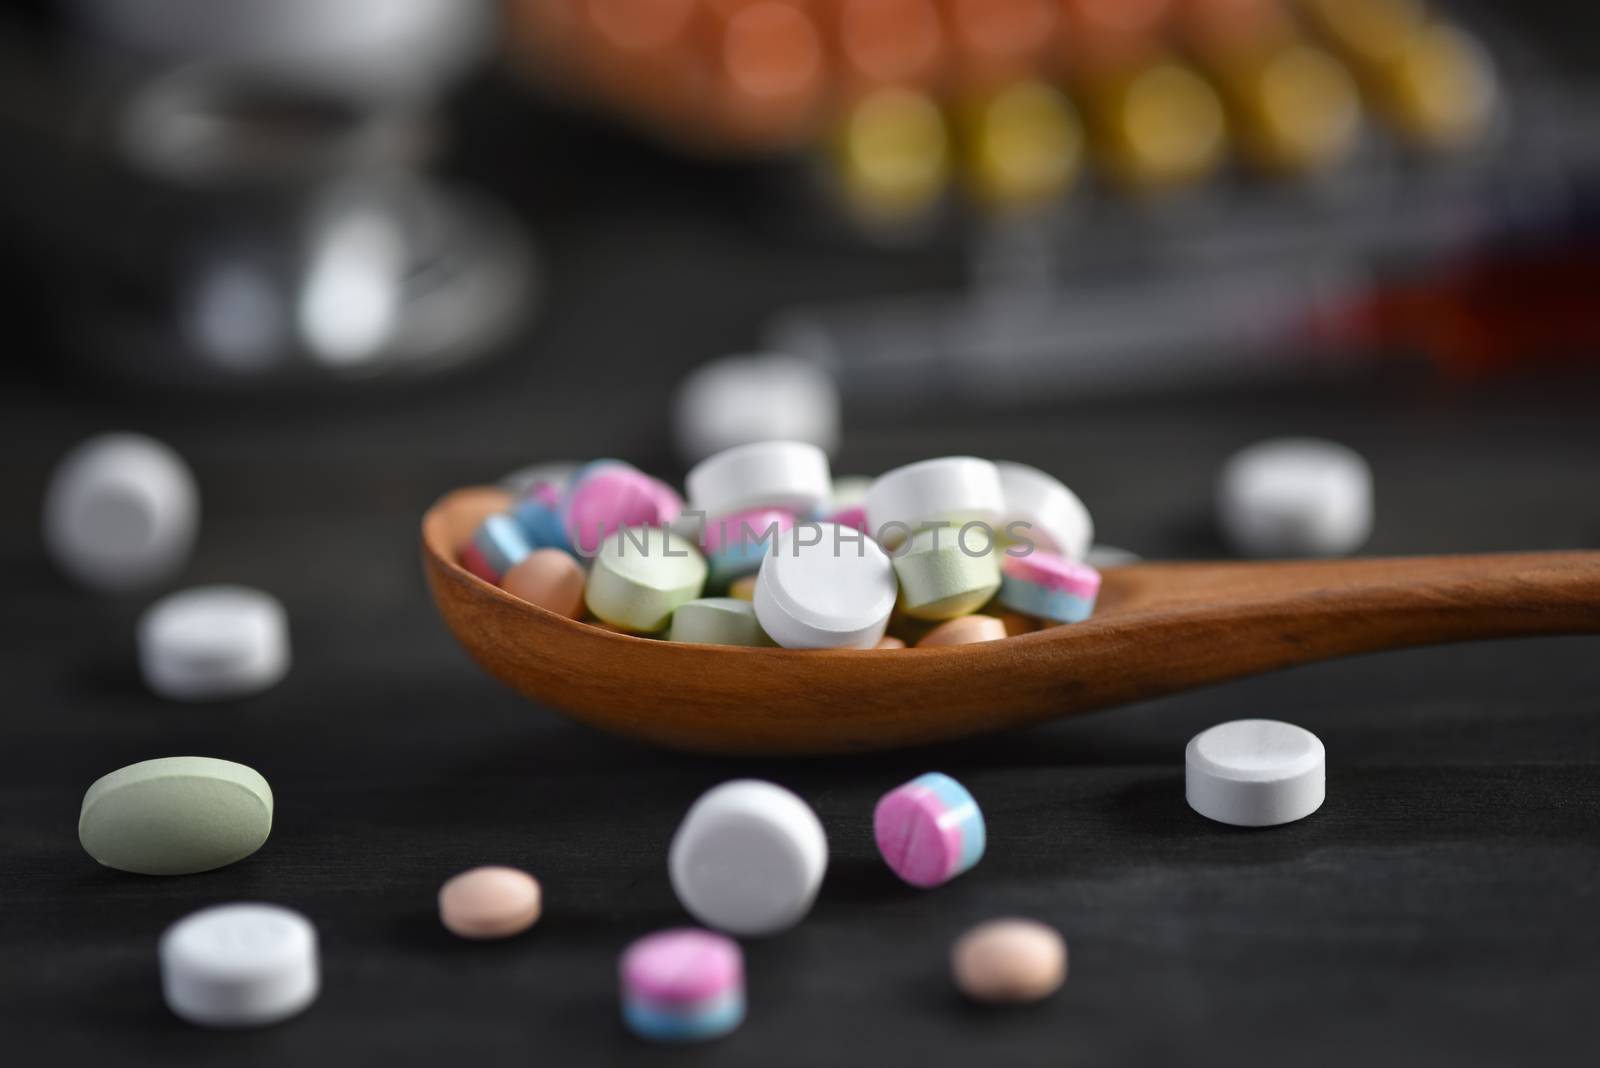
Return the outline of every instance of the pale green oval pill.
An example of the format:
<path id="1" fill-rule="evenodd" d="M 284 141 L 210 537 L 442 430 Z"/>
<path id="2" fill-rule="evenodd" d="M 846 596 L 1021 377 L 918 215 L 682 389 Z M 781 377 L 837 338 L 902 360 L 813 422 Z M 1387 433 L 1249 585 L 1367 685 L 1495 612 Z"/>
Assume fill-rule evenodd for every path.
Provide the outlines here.
<path id="1" fill-rule="evenodd" d="M 666 627 L 675 609 L 701 595 L 707 576 L 707 562 L 690 540 L 661 528 L 640 526 L 624 528 L 607 537 L 595 556 L 585 591 L 585 604 L 596 617 L 618 628 L 638 633 L 653 633 Z"/>
<path id="2" fill-rule="evenodd" d="M 920 530 L 892 559 L 900 587 L 900 608 L 905 615 L 922 620 L 947 620 L 975 611 L 990 599 L 999 588 L 1001 580 L 1000 568 L 991 537 L 978 528 L 969 533 L 963 546 L 959 527 Z"/>
<path id="3" fill-rule="evenodd" d="M 775 644 L 763 631 L 756 616 L 753 603 L 735 598 L 709 598 L 689 601 L 674 611 L 668 638 L 673 641 L 736 646 L 771 646 Z"/>
<path id="4" fill-rule="evenodd" d="M 85 851 L 104 866 L 140 874 L 163 875 L 189 874 L 220 868 L 251 855 L 264 844 L 271 830 L 274 803 L 271 788 L 260 774 L 245 765 L 215 758 L 186 756 L 152 759 L 129 765 L 100 778 L 87 789 L 80 811 L 79 838 Z"/>

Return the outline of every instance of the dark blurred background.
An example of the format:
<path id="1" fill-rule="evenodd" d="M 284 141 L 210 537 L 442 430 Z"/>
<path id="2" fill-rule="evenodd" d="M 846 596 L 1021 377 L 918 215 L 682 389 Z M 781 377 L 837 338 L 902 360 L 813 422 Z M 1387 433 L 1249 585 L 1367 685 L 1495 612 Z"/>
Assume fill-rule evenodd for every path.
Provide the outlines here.
<path id="1" fill-rule="evenodd" d="M 1064 478 L 1094 512 L 1099 540 L 1152 557 L 1213 557 L 1212 479 L 1232 450 L 1277 433 L 1330 436 L 1367 456 L 1378 487 L 1373 554 L 1600 547 L 1599 38 L 1591 5 L 1207 0 L 504 0 L 31 0 L 0 13 L 0 304 L 9 330 L 1 396 L 6 751 L 14 755 L 2 812 L 6 1016 L 34 1062 L 128 1061 L 437 1060 L 441 1050 L 579 1064 L 637 1054 L 613 1021 L 611 963 L 629 937 L 682 919 L 663 878 L 665 840 L 689 800 L 723 777 L 759 773 L 798 788 L 829 825 L 836 861 L 816 917 L 790 937 L 752 947 L 752 1020 L 706 1059 L 806 1064 L 965 1059 L 1247 1063 L 1296 1045 L 1306 1063 L 1544 1060 L 1588 1047 L 1600 930 L 1594 919 L 1600 690 L 1591 638 L 1430 650 L 1330 664 L 932 753 L 793 764 L 664 756 L 572 727 L 481 677 L 434 619 L 415 563 L 417 519 L 438 494 L 535 462 L 618 456 L 676 480 L 727 410 L 679 407 L 686 376 L 729 353 L 782 352 L 840 398 L 834 473 L 869 475 L 924 456 L 963 452 L 1031 462 Z M 88 434 L 125 428 L 169 442 L 196 471 L 203 503 L 200 539 L 180 582 L 238 581 L 274 592 L 289 606 L 297 666 L 274 692 L 218 711 L 168 707 L 143 691 L 133 668 L 132 624 L 148 599 L 92 597 L 51 571 L 39 536 L 39 505 L 54 461 Z M 80 790 L 111 767 L 170 752 L 204 752 L 256 765 L 280 794 L 273 843 L 249 864 L 179 881 L 126 880 L 92 868 L 72 832 Z M 154 938 L 191 907 L 240 896 L 292 903 L 320 924 L 329 983 L 306 1018 L 261 1035 L 202 1035 L 165 1015 L 154 979 Z M 1294 719 L 1329 745 L 1330 803 L 1313 821 L 1254 837 L 1202 825 L 1182 806 L 1181 745 L 1196 729 L 1244 714 Z M 996 847 L 982 869 L 937 895 L 913 899 L 874 866 L 866 815 L 881 790 L 933 765 L 959 775 L 986 806 Z M 944 992 L 941 953 L 966 921 L 1022 911 L 1061 925 L 1075 954 L 1067 995 L 1031 1016 L 979 1017 Z M 437 882 L 463 866 L 500 859 L 545 878 L 550 912 L 523 952 L 452 946 L 429 913 Z M 744 391 L 736 403 L 792 415 L 797 396 Z"/>

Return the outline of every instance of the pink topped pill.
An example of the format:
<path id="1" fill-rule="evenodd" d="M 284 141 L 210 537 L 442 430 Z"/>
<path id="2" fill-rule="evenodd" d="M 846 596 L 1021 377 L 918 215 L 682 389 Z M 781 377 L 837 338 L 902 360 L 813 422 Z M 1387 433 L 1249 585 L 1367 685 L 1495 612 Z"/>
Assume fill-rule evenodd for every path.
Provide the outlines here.
<path id="1" fill-rule="evenodd" d="M 1001 603 L 1014 610 L 1035 617 L 1060 622 L 1081 622 L 1092 614 L 1102 578 L 1096 569 L 1053 553 L 1037 549 L 1026 556 L 1006 558 L 1002 564 L 1002 584 L 997 596 Z"/>
<path id="2" fill-rule="evenodd" d="M 563 503 L 563 519 L 570 544 L 586 555 L 593 555 L 605 538 L 620 528 L 635 526 L 665 526 L 677 517 L 683 506 L 681 498 L 665 484 L 626 465 L 608 464 L 571 487 Z"/>
<path id="3" fill-rule="evenodd" d="M 839 510 L 828 516 L 826 521 L 835 523 L 841 526 L 855 529 L 863 533 L 870 533 L 868 519 L 864 506 L 856 505 Z"/>
<path id="4" fill-rule="evenodd" d="M 791 529 L 794 524 L 794 515 L 790 512 L 778 509 L 758 508 L 712 519 L 707 522 L 702 544 L 707 555 L 714 555 L 726 549 L 736 552 L 768 550 L 775 541 L 775 534 Z"/>
<path id="5" fill-rule="evenodd" d="M 706 930 L 695 928 L 678 928 L 655 933 L 632 943 L 624 953 L 620 966 L 620 979 L 626 995 L 645 999 L 656 1004 L 684 1004 L 713 998 L 742 987 L 744 981 L 742 951 L 732 939 Z"/>
<path id="6" fill-rule="evenodd" d="M 907 883 L 922 888 L 936 887 L 970 869 L 982 858 L 986 845 L 986 827 L 977 803 L 963 786 L 945 774 L 931 771 L 882 796 L 874 812 L 874 834 L 879 851 L 892 870 Z"/>

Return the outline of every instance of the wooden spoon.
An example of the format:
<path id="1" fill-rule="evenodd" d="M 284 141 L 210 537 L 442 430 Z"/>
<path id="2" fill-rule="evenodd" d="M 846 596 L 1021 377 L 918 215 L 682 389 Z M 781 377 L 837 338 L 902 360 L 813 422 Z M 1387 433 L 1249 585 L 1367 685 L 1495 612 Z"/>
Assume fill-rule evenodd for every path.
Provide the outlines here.
<path id="1" fill-rule="evenodd" d="M 1147 563 L 1107 570 L 1093 619 L 982 644 L 907 650 L 783 650 L 691 645 L 622 635 L 537 608 L 475 577 L 455 562 L 455 553 L 485 516 L 508 506 L 508 497 L 498 490 L 475 488 L 449 493 L 425 515 L 422 527 L 423 565 L 438 608 L 455 637 L 488 672 L 527 696 L 602 730 L 667 747 L 706 753 L 817 754 L 886 749 L 939 742 L 1006 729 L 1285 667 L 1356 653 L 1461 640 L 1600 632 L 1600 551 L 1267 563 Z"/>

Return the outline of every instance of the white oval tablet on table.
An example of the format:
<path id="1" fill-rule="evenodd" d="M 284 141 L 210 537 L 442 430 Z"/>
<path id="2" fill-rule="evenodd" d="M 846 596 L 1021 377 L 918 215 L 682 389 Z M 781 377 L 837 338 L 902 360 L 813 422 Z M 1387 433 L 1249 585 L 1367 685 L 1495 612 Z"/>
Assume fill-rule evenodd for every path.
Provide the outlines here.
<path id="1" fill-rule="evenodd" d="M 817 361 L 781 354 L 720 357 L 694 370 L 678 388 L 674 416 L 674 437 L 683 460 L 693 463 L 728 448 L 776 438 L 811 443 L 826 452 L 833 452 L 839 439 L 841 402 L 833 377 Z"/>
<path id="2" fill-rule="evenodd" d="M 1253 719 L 1228 722 L 1202 732 L 1189 741 L 1186 751 L 1186 795 L 1189 805 L 1203 816 L 1222 823 L 1250 827 L 1274 826 L 1299 820 L 1318 810 L 1325 798 L 1325 750 L 1319 739 L 1307 730 L 1281 721 Z"/>
<path id="3" fill-rule="evenodd" d="M 702 923 L 741 936 L 767 935 L 792 927 L 808 914 L 827 868 L 828 853 L 825 832 L 813 811 L 795 794 L 775 784 L 756 780 L 736 780 L 714 787 L 694 803 L 674 836 L 669 852 L 669 873 L 673 888 L 683 906 Z"/>
<path id="4" fill-rule="evenodd" d="M 827 455 L 817 446 L 800 441 L 769 440 L 729 448 L 700 462 L 685 476 L 690 509 L 704 512 L 709 520 L 756 508 L 778 508 L 802 516 L 811 514 L 831 496 L 832 484 Z"/>
<path id="5" fill-rule="evenodd" d="M 754 591 L 754 611 L 763 630 L 774 642 L 786 648 L 873 648 L 883 636 L 896 601 L 898 587 L 891 559 L 869 536 L 834 523 L 802 523 L 779 535 L 775 551 L 763 558 Z"/>
<path id="6" fill-rule="evenodd" d="M 96 436 L 75 447 L 58 465 L 51 477 L 44 508 L 44 533 L 47 547 L 59 567 L 80 584 L 105 592 L 126 592 L 156 585 L 177 573 L 190 556 L 199 521 L 199 499 L 194 477 L 182 458 L 164 444 L 142 435 L 121 433 Z"/>
<path id="7" fill-rule="evenodd" d="M 245 903 L 216 906 L 191 914 L 170 927 L 160 939 L 159 954 L 163 993 L 168 1007 L 178 1016 L 197 1025 L 222 1028 L 256 1027 L 275 1023 L 301 1012 L 315 1000 L 320 984 L 316 928 L 296 911 L 268 904 Z"/>
<path id="8" fill-rule="evenodd" d="M 1089 512 L 1078 497 L 1061 481 L 1041 470 L 1015 462 L 1000 462 L 995 465 L 999 473 L 1005 503 L 1004 528 L 1001 532 L 1007 539 L 1024 535 L 1036 546 L 1076 561 L 1083 561 L 1092 541 L 1093 525 Z M 1028 524 L 1016 536 L 1011 533 L 1012 524 Z"/>
<path id="9" fill-rule="evenodd" d="M 163 598 L 145 612 L 138 625 L 139 661 L 144 678 L 154 693 L 175 700 L 198 701 L 243 697 L 266 690 L 284 678 L 291 660 L 286 612 L 280 602 L 269 594 L 245 587 L 220 585 L 192 588 Z"/>
<path id="10" fill-rule="evenodd" d="M 925 460 L 893 469 L 874 480 L 866 495 L 866 510 L 872 533 L 892 547 L 907 539 L 921 524 L 942 522 L 960 525 L 969 522 L 985 523 L 998 532 L 1006 509 L 999 471 L 993 462 L 973 457 L 959 456 Z"/>
<path id="11" fill-rule="evenodd" d="M 1341 444 L 1313 438 L 1284 438 L 1264 441 L 1237 452 L 1222 469 L 1215 494 L 1219 532 L 1237 553 L 1255 557 L 1339 556 L 1357 551 L 1369 538 L 1373 523 L 1373 482 L 1370 467 L 1360 455 Z"/>

